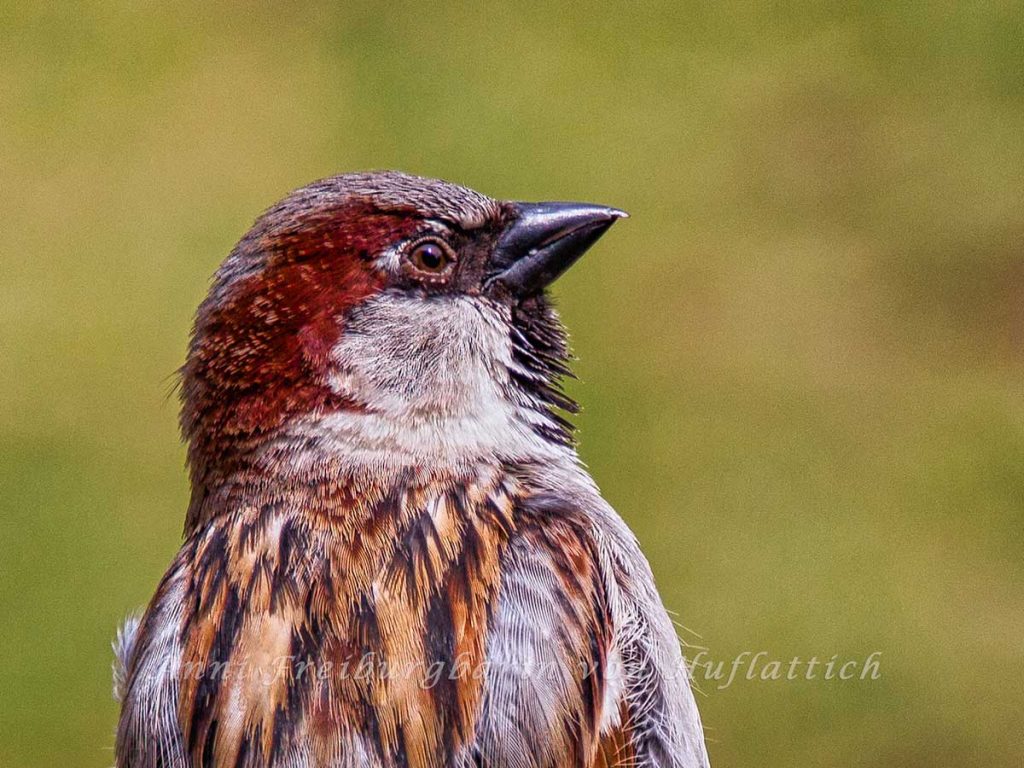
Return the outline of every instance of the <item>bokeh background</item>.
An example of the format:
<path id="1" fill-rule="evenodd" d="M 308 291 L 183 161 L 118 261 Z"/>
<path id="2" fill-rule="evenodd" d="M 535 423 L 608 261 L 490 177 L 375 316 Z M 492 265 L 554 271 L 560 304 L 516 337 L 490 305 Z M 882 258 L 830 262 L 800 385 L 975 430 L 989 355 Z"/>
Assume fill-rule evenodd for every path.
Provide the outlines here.
<path id="1" fill-rule="evenodd" d="M 146 601 L 179 542 L 187 489 L 171 389 L 193 312 L 217 263 L 261 210 L 294 186 L 344 170 L 393 167 L 461 182 L 500 197 L 605 201 L 633 212 L 555 290 L 579 357 L 582 453 L 608 497 L 637 531 L 686 640 L 726 663 L 745 650 L 777 658 L 861 659 L 880 650 L 880 680 L 703 682 L 699 700 L 717 766 L 1021 766 L 1024 757 L 1024 7 L 1014 2 L 920 3 L 606 3 L 592 7 L 301 3 L 3 3 L 0 12 L 0 767 L 110 766 L 116 710 L 109 693 L 110 638 L 123 614 Z"/>

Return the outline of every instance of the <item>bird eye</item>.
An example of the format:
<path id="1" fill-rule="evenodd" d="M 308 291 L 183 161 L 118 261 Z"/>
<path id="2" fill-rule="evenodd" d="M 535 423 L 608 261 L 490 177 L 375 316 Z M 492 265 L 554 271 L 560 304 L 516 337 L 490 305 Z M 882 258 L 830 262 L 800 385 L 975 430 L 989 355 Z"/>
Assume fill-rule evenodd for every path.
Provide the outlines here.
<path id="1" fill-rule="evenodd" d="M 456 260 L 446 246 L 435 240 L 428 240 L 419 243 L 412 248 L 408 256 L 408 261 L 415 270 L 431 278 L 444 277 Z"/>

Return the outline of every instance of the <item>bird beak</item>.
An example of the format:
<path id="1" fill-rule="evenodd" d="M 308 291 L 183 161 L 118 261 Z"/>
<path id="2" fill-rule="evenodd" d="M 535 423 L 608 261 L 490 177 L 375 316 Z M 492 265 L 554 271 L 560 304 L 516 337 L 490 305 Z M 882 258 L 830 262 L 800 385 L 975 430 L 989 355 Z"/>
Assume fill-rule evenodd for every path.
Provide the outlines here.
<path id="1" fill-rule="evenodd" d="M 523 297 L 535 294 L 552 283 L 594 244 L 618 219 L 628 217 L 627 213 L 618 209 L 591 204 L 559 202 L 513 203 L 517 215 L 500 236 L 491 257 L 491 279 L 488 285 L 501 284 L 515 296 Z"/>

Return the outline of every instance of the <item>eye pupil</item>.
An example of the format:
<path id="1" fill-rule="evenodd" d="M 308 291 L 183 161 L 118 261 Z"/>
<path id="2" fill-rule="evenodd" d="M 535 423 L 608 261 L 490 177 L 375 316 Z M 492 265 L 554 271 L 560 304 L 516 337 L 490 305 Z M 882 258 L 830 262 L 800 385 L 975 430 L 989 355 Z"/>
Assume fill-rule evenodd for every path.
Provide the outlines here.
<path id="1" fill-rule="evenodd" d="M 409 260 L 414 267 L 421 272 L 431 273 L 439 275 L 446 271 L 453 259 L 447 250 L 442 244 L 432 241 L 427 241 L 416 245 L 410 255 Z"/>
<path id="2" fill-rule="evenodd" d="M 420 260 L 424 266 L 430 269 L 436 269 L 443 265 L 444 256 L 439 246 L 432 244 L 427 244 L 420 247 L 420 251 L 419 256 Z"/>

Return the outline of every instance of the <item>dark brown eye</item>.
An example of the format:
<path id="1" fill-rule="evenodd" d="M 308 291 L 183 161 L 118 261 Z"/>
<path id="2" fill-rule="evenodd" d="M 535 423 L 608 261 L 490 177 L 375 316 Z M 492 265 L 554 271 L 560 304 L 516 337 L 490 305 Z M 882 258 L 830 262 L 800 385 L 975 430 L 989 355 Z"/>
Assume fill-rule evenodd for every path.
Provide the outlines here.
<path id="1" fill-rule="evenodd" d="M 454 261 L 454 257 L 446 247 L 438 241 L 428 240 L 415 245 L 409 253 L 408 260 L 415 270 L 431 277 L 443 277 L 450 269 Z"/>

